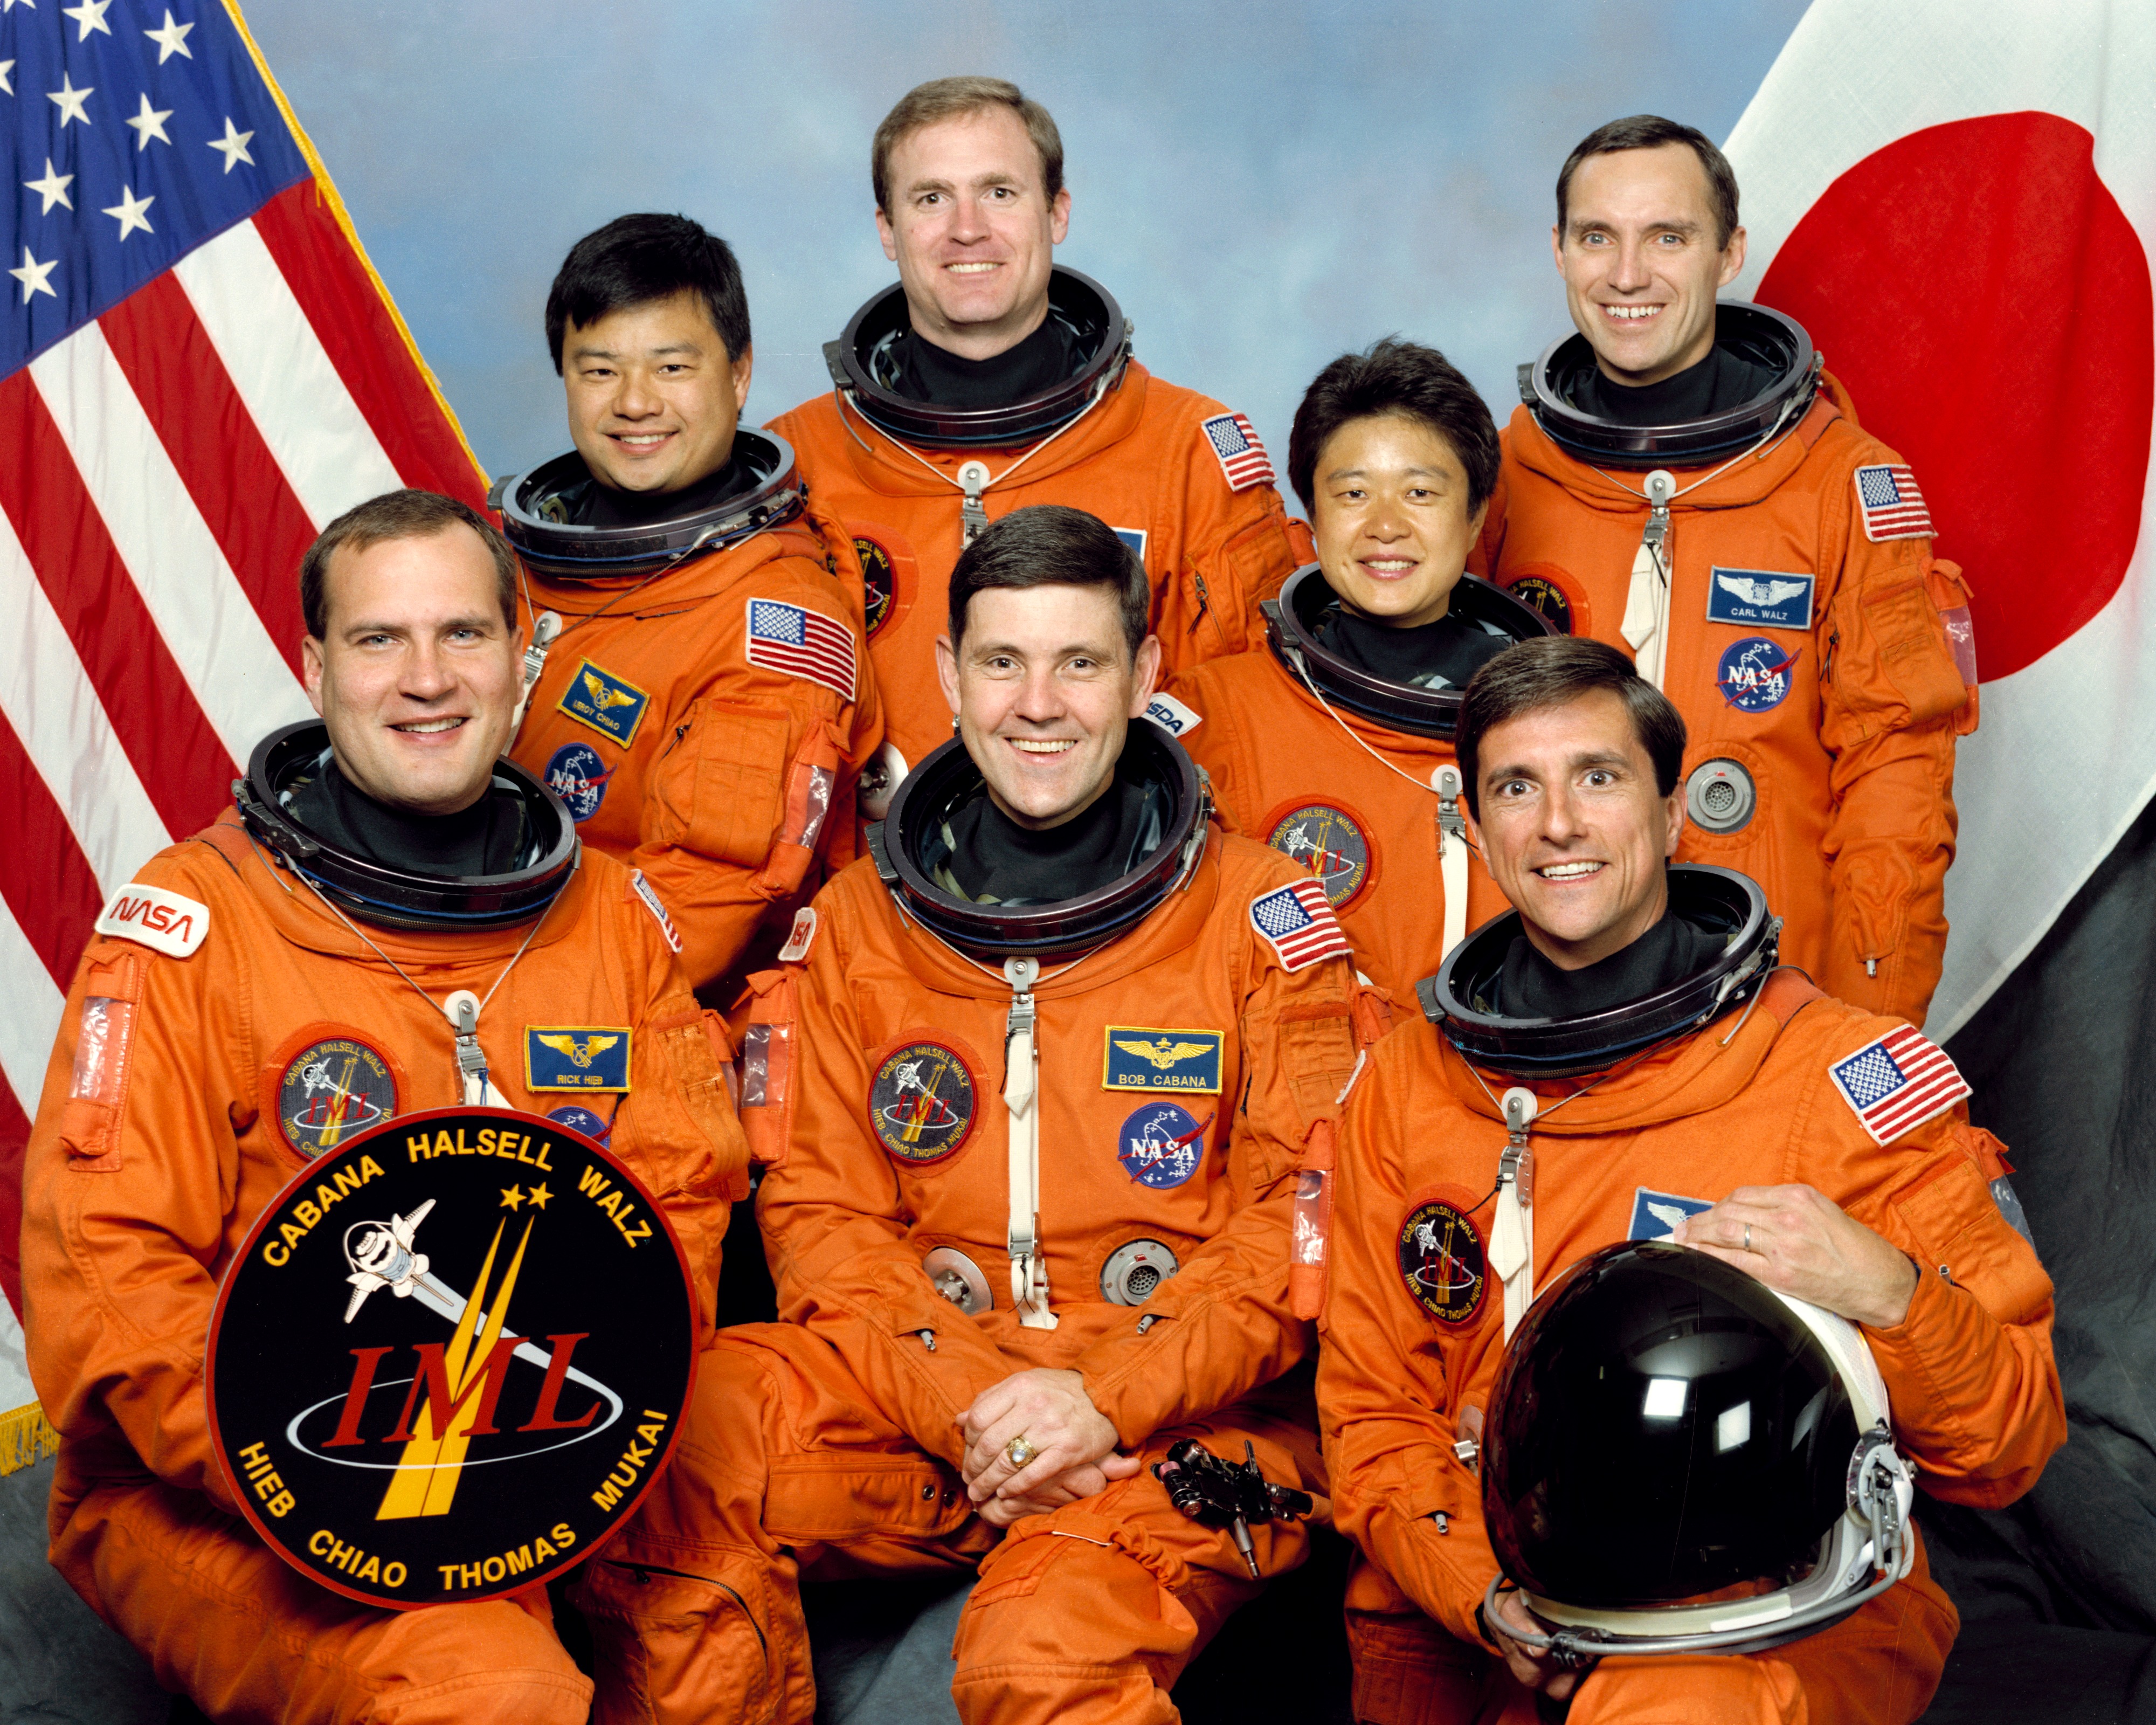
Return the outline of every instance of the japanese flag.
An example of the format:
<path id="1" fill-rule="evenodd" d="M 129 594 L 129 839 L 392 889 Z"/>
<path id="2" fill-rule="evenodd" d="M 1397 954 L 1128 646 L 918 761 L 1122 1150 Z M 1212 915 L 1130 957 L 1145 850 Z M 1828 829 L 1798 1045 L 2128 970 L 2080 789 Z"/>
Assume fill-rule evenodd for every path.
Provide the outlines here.
<path id="1" fill-rule="evenodd" d="M 1815 0 L 1728 141 L 1750 242 L 1746 270 L 1729 290 L 1795 316 L 1851 391 L 1864 425 L 1901 452 L 1922 486 L 1940 554 L 1962 564 L 1970 583 L 1981 687 L 1981 729 L 1959 744 L 1956 783 L 1961 836 L 1945 893 L 1952 932 L 1927 1029 L 1942 1042 L 1960 1027 L 2032 948 L 2156 789 L 2156 607 L 2150 588 L 2149 458 L 2156 388 L 2149 253 L 2156 218 L 2156 4 L 2107 0 Z"/>

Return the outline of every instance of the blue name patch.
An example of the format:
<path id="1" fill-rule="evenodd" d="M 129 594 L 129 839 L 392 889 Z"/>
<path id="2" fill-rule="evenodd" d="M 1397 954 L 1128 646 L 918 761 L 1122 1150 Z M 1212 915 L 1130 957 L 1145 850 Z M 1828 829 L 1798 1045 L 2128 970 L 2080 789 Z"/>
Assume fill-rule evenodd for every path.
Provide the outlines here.
<path id="1" fill-rule="evenodd" d="M 529 1091 L 627 1092 L 630 1088 L 631 1030 L 627 1027 L 548 1026 L 527 1028 L 526 1040 L 526 1087 Z"/>
<path id="2" fill-rule="evenodd" d="M 581 662 L 557 705 L 557 710 L 626 747 L 633 742 L 650 701 L 648 693 L 586 660 Z"/>
<path id="3" fill-rule="evenodd" d="M 1142 564 L 1144 561 L 1148 535 L 1147 530 L 1139 528 L 1115 527 L 1111 530 L 1137 557 Z"/>
<path id="4" fill-rule="evenodd" d="M 1106 1030 L 1102 1086 L 1111 1090 L 1219 1093 L 1222 1087 L 1224 1032 L 1204 1029 L 1170 1029 L 1111 1025 Z"/>
<path id="5" fill-rule="evenodd" d="M 1815 579 L 1812 574 L 1721 567 L 1712 567 L 1707 614 L 1708 621 L 1743 627 L 1807 629 L 1811 626 Z"/>
<path id="6" fill-rule="evenodd" d="M 1665 1193 L 1641 1187 L 1635 1189 L 1635 1204 L 1626 1238 L 1635 1241 L 1667 1238 L 1677 1219 L 1704 1212 L 1713 1206 L 1709 1200 Z"/>

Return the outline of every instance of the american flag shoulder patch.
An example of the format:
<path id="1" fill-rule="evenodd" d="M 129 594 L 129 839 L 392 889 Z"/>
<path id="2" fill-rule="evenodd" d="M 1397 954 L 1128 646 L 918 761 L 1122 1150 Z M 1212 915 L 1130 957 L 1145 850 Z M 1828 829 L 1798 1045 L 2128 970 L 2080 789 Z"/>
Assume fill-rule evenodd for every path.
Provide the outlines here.
<path id="1" fill-rule="evenodd" d="M 1265 893 L 1253 901 L 1250 912 L 1252 926 L 1274 950 L 1283 968 L 1292 973 L 1327 957 L 1349 956 L 1351 950 L 1321 884 L 1313 879 L 1292 883 Z"/>
<path id="2" fill-rule="evenodd" d="M 751 598 L 747 603 L 747 660 L 752 664 L 812 680 L 833 690 L 850 702 L 855 698 L 857 684 L 855 644 L 850 630 L 844 624 L 804 607 L 776 600 Z"/>
<path id="3" fill-rule="evenodd" d="M 1200 431 L 1220 465 L 1230 490 L 1237 492 L 1260 485 L 1273 485 L 1276 475 L 1265 448 L 1250 421 L 1241 413 L 1224 413 L 1201 422 Z"/>
<path id="4" fill-rule="evenodd" d="M 671 950 L 677 954 L 682 951 L 681 939 L 670 914 L 642 871 L 636 870 L 630 872 L 630 886 L 658 923 Z"/>
<path id="5" fill-rule="evenodd" d="M 1949 1056 L 1915 1028 L 1903 1025 L 1830 1065 L 1828 1076 L 1875 1142 L 1882 1147 L 1948 1109 L 1972 1092 Z"/>
<path id="6" fill-rule="evenodd" d="M 1862 465 L 1855 470 L 1854 480 L 1866 537 L 1873 542 L 1933 536 L 1933 529 L 1924 500 L 1910 467 L 1903 464 Z"/>

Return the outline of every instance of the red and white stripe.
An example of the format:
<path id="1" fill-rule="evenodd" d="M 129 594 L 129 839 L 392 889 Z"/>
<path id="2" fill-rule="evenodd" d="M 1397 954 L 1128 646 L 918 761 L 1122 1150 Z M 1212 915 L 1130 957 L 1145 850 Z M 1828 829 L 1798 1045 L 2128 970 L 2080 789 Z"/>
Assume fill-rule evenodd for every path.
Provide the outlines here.
<path id="1" fill-rule="evenodd" d="M 1882 468 L 1859 469 L 1856 480 L 1866 536 L 1875 543 L 1905 537 L 1930 537 L 1934 531 L 1928 510 L 1911 468 L 1905 465 L 1892 465 Z M 1900 501 L 1874 506 L 1862 501 L 1862 475 L 1882 470 L 1890 476 Z"/>
<path id="2" fill-rule="evenodd" d="M 1972 1093 L 1950 1057 L 1916 1029 L 1905 1025 L 1835 1065 L 1830 1075 L 1874 1142 L 1883 1147 Z M 1902 1082 L 1867 1106 L 1860 1106 L 1842 1080 L 1840 1070 L 1861 1058 L 1872 1048 L 1881 1049 L 1904 1076 Z"/>
<path id="3" fill-rule="evenodd" d="M 379 492 L 410 484 L 482 502 L 485 483 L 360 256 L 313 182 L 296 185 L 0 384 L 0 606 L 14 624 L 0 648 L 0 800 L 11 835 L 0 860 L 0 1285 L 17 1306 L 21 1159 L 68 987 L 100 906 L 157 850 L 215 819 L 254 744 L 271 729 L 310 711 L 300 683 L 297 564 L 316 533 L 341 511 Z M 0 1412 L 28 1397 L 0 1383 Z"/>

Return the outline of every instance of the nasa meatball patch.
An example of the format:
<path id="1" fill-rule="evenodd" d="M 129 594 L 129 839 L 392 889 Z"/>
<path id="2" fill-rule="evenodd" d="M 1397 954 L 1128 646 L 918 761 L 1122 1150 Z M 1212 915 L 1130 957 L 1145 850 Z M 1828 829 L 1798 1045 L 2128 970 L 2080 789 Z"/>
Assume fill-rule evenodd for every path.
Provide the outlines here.
<path id="1" fill-rule="evenodd" d="M 301 1033 L 302 1044 L 275 1065 L 275 1114 L 282 1137 L 290 1147 L 311 1162 L 336 1149 L 349 1139 L 393 1117 L 398 1110 L 398 1076 L 385 1056 L 354 1031 L 323 1024 Z"/>
<path id="2" fill-rule="evenodd" d="M 1373 850 L 1364 824 L 1358 816 L 1339 804 L 1315 801 L 1295 804 L 1276 814 L 1270 824 L 1265 842 L 1309 871 L 1335 911 L 1343 907 L 1361 893 L 1371 880 Z"/>
<path id="3" fill-rule="evenodd" d="M 1157 1101 L 1140 1107 L 1126 1118 L 1118 1132 L 1118 1162 L 1136 1183 L 1153 1189 L 1168 1189 L 1185 1184 L 1198 1170 L 1206 1151 L 1206 1134 L 1218 1112 L 1209 1113 L 1202 1122 L 1178 1105 Z"/>
<path id="4" fill-rule="evenodd" d="M 548 1111 L 545 1117 L 604 1145 L 610 1136 L 611 1123 L 588 1109 L 574 1105 L 565 1105 Z"/>
<path id="5" fill-rule="evenodd" d="M 264 1209 L 223 1278 L 209 1329 L 206 1373 L 212 1445 L 254 1531 L 307 1578 L 357 1599 L 396 1609 L 495 1597 L 541 1584 L 590 1554 L 628 1518 L 670 1455 L 693 1375 L 696 1306 L 688 1269 L 663 1213 L 623 1162 L 555 1122 L 511 1110 L 454 1108 L 414 1114 L 350 1137 L 304 1171 Z"/>
<path id="6" fill-rule="evenodd" d="M 940 1162 L 958 1151 L 968 1139 L 977 1117 L 978 1096 L 973 1067 L 958 1050 L 943 1040 L 926 1036 L 902 1040 L 878 1060 L 870 1091 L 870 1123 L 877 1139 L 891 1156 L 904 1163 L 925 1165 Z"/>
<path id="7" fill-rule="evenodd" d="M 547 788 L 561 798 L 575 822 L 580 824 L 596 814 L 603 799 L 608 782 L 617 769 L 607 768 L 594 747 L 581 742 L 569 742 L 556 751 L 546 763 L 543 776 Z"/>
<path id="8" fill-rule="evenodd" d="M 1482 1306 L 1486 1277 L 1486 1260 L 1483 1240 L 1467 1213 L 1452 1203 L 1431 1199 L 1412 1206 L 1401 1223 L 1396 1240 L 1397 1262 L 1409 1295 L 1432 1317 L 1447 1325 L 1463 1325 L 1474 1319 Z"/>
<path id="9" fill-rule="evenodd" d="M 1794 667 L 1802 649 L 1790 649 L 1768 638 L 1753 635 L 1735 642 L 1722 655 L 1717 669 L 1717 687 L 1728 705 L 1748 713 L 1768 711 L 1786 699 L 1794 686 Z"/>

